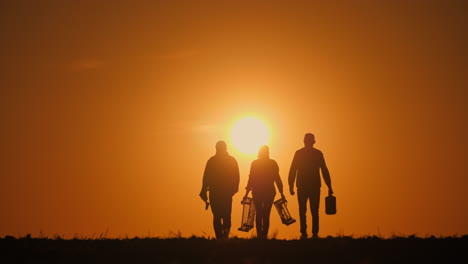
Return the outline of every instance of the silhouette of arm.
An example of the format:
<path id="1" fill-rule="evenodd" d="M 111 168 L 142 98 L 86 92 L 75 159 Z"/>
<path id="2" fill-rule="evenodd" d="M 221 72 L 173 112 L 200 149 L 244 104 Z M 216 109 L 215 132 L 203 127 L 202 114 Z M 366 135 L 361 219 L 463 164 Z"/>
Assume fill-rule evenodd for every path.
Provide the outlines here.
<path id="1" fill-rule="evenodd" d="M 207 192 L 209 188 L 209 184 L 211 176 L 211 164 L 210 160 L 208 160 L 204 171 L 202 183 L 202 187 L 199 196 L 200 194 L 201 199 L 205 201 L 207 201 Z"/>
<path id="2" fill-rule="evenodd" d="M 276 162 L 274 162 L 275 169 L 274 170 L 274 180 L 278 189 L 279 193 L 283 195 L 283 184 L 279 174 L 279 168 Z"/>
<path id="3" fill-rule="evenodd" d="M 290 169 L 289 173 L 288 182 L 289 187 L 291 195 L 294 195 L 294 181 L 295 183 L 298 167 L 298 156 L 296 151 Z"/>
<path id="4" fill-rule="evenodd" d="M 238 164 L 236 160 L 234 159 L 233 158 L 234 162 L 234 190 L 233 195 L 238 192 L 239 188 L 240 176 Z"/>
<path id="5" fill-rule="evenodd" d="M 254 170 L 254 163 L 252 162 L 250 169 L 249 177 L 248 182 L 246 188 L 246 197 L 248 194 L 252 189 L 252 180 L 253 182 L 252 178 L 255 176 L 253 176 Z"/>
<path id="6" fill-rule="evenodd" d="M 325 182 L 329 189 L 329 194 L 333 194 L 332 186 L 331 183 L 331 179 L 329 171 L 326 165 L 325 159 L 324 158 L 322 153 L 322 164 L 321 166 L 322 176 Z"/>
<path id="7" fill-rule="evenodd" d="M 252 180 L 253 168 L 254 166 L 252 162 L 250 169 L 250 171 L 248 180 L 246 188 L 245 187 L 246 191 L 244 197 L 245 198 L 246 198 L 252 189 Z"/>

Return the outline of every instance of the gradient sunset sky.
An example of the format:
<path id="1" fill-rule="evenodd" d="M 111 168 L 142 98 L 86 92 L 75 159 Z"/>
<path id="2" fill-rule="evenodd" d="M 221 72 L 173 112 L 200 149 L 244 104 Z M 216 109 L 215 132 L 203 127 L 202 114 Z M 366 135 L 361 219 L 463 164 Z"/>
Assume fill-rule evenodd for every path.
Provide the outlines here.
<path id="1" fill-rule="evenodd" d="M 301 147 L 304 134 L 310 131 L 316 135 L 316 147 L 324 153 L 331 175 L 337 202 L 338 215 L 325 216 L 323 202 L 327 188 L 322 188 L 320 236 L 341 234 L 368 235 L 460 235 L 468 233 L 467 163 L 468 133 L 468 1 L 113 1 L 10 1 L 0 2 L 1 64 L 0 79 L 1 155 L 0 178 L 0 236 L 33 234 L 94 236 L 104 233 L 109 237 L 142 236 L 169 236 L 180 231 L 185 236 L 213 236 L 212 216 L 198 196 L 204 167 L 208 158 L 214 154 L 216 140 L 226 140 L 231 154 L 238 160 L 241 174 L 240 192 L 233 197 L 232 236 L 251 237 L 255 231 L 237 232 L 241 219 L 241 201 L 247 181 L 250 164 L 257 156 L 237 152 L 228 136 L 235 120 L 252 115 L 263 120 L 271 131 L 270 156 L 278 162 L 283 183 L 287 186 L 287 174 L 295 151 Z M 280 238 L 299 238 L 299 223 L 283 226 L 273 207 L 270 234 Z M 291 215 L 298 219 L 297 197 L 286 194 Z"/>

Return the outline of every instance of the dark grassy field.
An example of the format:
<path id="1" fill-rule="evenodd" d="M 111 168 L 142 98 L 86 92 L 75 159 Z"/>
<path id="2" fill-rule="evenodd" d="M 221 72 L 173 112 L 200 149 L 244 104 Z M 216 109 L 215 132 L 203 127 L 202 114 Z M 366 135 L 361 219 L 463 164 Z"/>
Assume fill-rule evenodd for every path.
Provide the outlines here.
<path id="1" fill-rule="evenodd" d="M 51 239 L 26 237 L 22 238 L 5 237 L 0 239 L 0 263 L 468 263 L 468 236 L 439 238 L 434 237 L 424 238 L 411 236 L 382 239 L 378 237 L 355 238 L 347 237 L 333 237 L 304 240 L 269 240 L 265 241 L 233 238 L 227 241 L 218 241 L 195 237 L 166 239 L 153 238 L 113 239 Z"/>

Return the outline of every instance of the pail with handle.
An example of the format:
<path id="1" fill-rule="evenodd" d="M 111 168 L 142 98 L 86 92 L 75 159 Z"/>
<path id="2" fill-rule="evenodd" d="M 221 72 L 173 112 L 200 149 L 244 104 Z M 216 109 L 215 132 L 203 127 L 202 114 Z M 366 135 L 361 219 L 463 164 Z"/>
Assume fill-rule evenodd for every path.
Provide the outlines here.
<path id="1" fill-rule="evenodd" d="M 327 215 L 332 215 L 336 214 L 336 197 L 330 194 L 330 195 L 325 198 L 325 211 Z"/>

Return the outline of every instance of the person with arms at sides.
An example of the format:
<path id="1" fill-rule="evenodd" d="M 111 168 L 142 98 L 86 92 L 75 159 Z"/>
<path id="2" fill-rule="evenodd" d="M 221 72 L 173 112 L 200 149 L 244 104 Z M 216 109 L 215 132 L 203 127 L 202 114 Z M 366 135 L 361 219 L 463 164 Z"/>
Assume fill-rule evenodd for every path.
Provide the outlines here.
<path id="1" fill-rule="evenodd" d="M 288 179 L 290 194 L 294 196 L 294 183 L 296 182 L 298 197 L 300 224 L 301 239 L 307 239 L 307 233 L 306 215 L 307 209 L 307 201 L 309 201 L 312 218 L 312 232 L 313 238 L 317 238 L 319 230 L 319 208 L 321 183 L 320 170 L 325 183 L 328 187 L 328 191 L 329 195 L 333 194 L 330 175 L 329 171 L 326 165 L 323 153 L 319 150 L 313 147 L 315 143 L 315 136 L 310 133 L 306 133 L 304 139 L 304 147 L 296 151 L 291 165 Z"/>
<path id="2" fill-rule="evenodd" d="M 270 221 L 270 214 L 275 195 L 276 195 L 275 182 L 282 198 L 285 198 L 283 192 L 283 185 L 279 173 L 279 168 L 275 160 L 270 159 L 268 146 L 262 146 L 258 153 L 258 159 L 252 162 L 245 196 L 246 198 L 251 190 L 256 213 L 256 222 L 257 238 L 262 239 L 267 239 Z"/>

